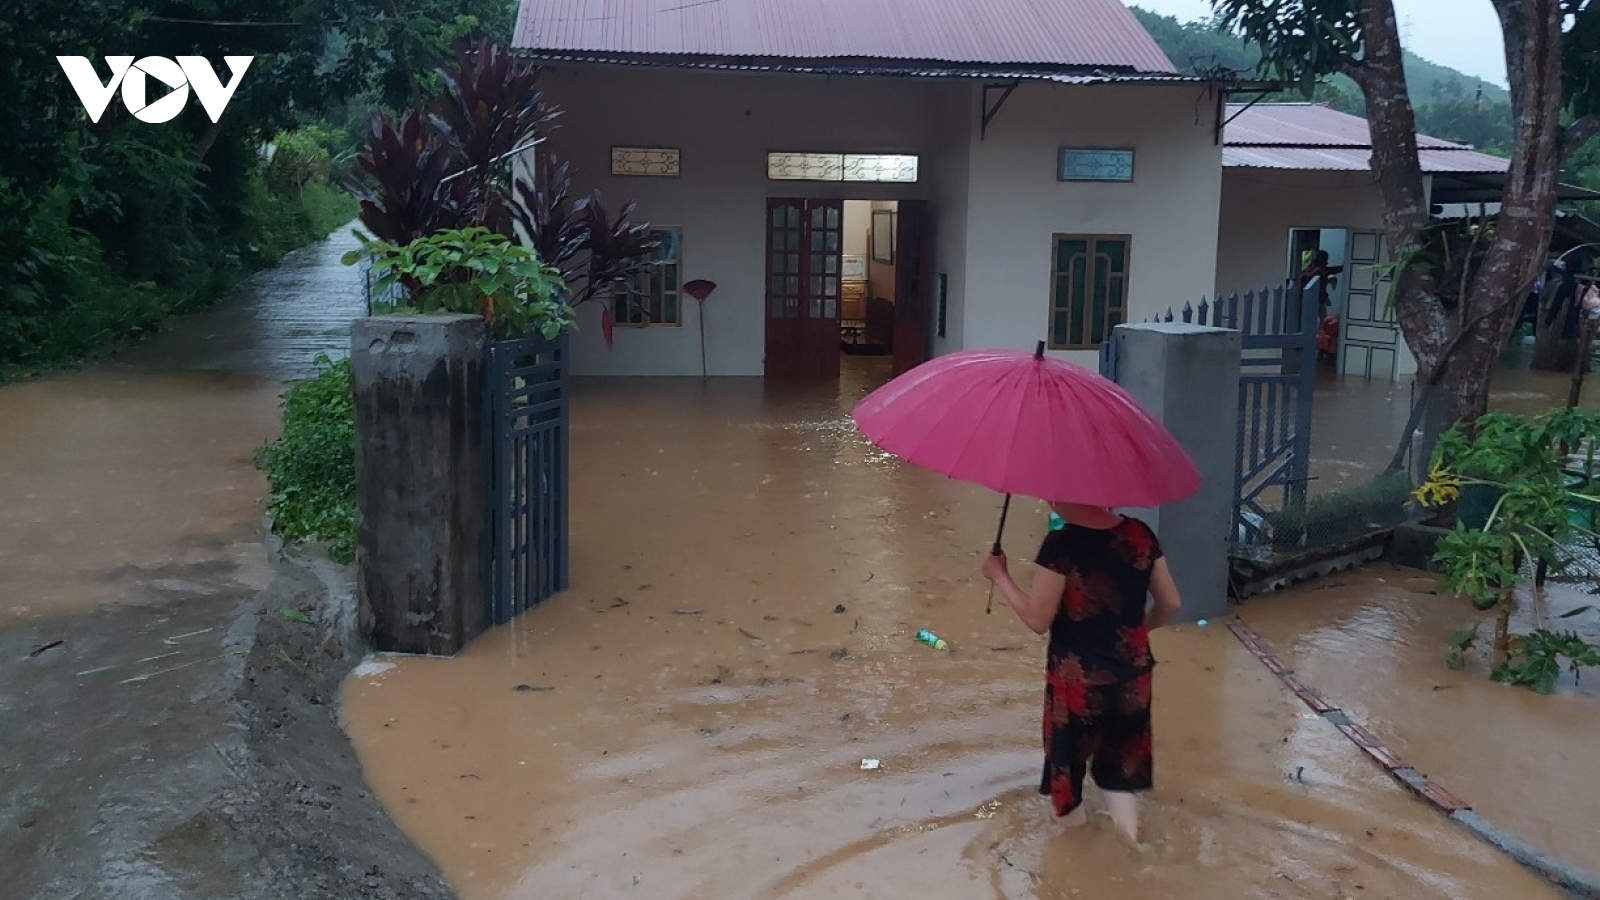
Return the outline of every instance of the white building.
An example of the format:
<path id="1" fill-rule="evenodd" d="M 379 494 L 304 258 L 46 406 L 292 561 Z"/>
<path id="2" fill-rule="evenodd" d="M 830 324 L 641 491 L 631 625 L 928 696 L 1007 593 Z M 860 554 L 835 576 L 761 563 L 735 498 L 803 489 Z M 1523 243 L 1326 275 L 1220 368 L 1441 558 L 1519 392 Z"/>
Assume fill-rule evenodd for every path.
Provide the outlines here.
<path id="1" fill-rule="evenodd" d="M 663 231 L 674 262 L 643 287 L 646 316 L 621 303 L 612 347 L 603 340 L 598 308 L 582 310 L 573 366 L 578 374 L 701 374 L 699 305 L 682 294 L 682 284 L 702 278 L 717 285 L 703 309 L 709 374 L 830 377 L 839 372 L 841 331 L 849 341 L 863 324 L 892 333 L 896 367 L 902 370 L 940 352 L 979 347 L 1031 348 L 1045 338 L 1052 352 L 1093 366 L 1097 346 L 1117 323 L 1145 318 L 1210 290 L 1217 280 L 1217 230 L 1223 178 L 1218 123 L 1224 93 L 1199 79 L 1181 76 L 1119 0 L 746 0 L 738 4 L 665 3 L 660 0 L 523 2 L 514 46 L 546 67 L 541 86 L 564 114 L 546 147 L 572 163 L 576 192 L 599 188 L 613 207 L 635 199 L 639 216 Z M 872 297 L 893 323 L 863 323 Z"/>

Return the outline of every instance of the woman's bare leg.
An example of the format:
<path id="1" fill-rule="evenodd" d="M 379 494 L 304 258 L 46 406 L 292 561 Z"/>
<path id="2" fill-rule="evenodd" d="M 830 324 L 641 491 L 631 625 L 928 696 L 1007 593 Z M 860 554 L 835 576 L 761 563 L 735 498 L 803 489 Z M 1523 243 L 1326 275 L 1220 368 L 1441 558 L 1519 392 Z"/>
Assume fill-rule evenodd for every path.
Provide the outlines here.
<path id="1" fill-rule="evenodd" d="M 1102 792 L 1105 798 L 1107 811 L 1114 825 L 1133 843 L 1137 844 L 1139 839 L 1139 821 L 1138 800 L 1134 793 L 1107 790 Z"/>

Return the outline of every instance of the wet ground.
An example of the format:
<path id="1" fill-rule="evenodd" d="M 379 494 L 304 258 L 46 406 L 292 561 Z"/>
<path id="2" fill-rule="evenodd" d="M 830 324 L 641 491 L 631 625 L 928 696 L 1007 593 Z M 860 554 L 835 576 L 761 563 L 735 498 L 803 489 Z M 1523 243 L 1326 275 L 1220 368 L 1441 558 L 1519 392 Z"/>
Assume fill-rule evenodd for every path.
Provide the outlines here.
<path id="1" fill-rule="evenodd" d="M 265 578 L 261 522 L 266 484 L 251 462 L 255 449 L 279 432 L 279 398 L 284 384 L 312 372 L 317 354 L 347 354 L 349 321 L 365 312 L 359 274 L 338 264 L 338 256 L 353 241 L 340 237 L 293 253 L 278 267 L 253 277 L 239 294 L 211 309 L 176 320 L 166 329 L 101 366 L 0 388 L 0 561 L 0 628 L 10 620 L 74 613 L 144 592 L 191 594 L 195 582 L 224 576 L 255 587 Z"/>
<path id="2" fill-rule="evenodd" d="M 1241 616 L 1275 647 L 1302 680 L 1322 691 L 1417 768 L 1471 803 L 1481 815 L 1540 849 L 1592 873 L 1600 873 L 1600 826 L 1592 812 L 1600 807 L 1600 784 L 1593 776 L 1600 739 L 1600 674 L 1591 670 L 1585 680 L 1566 675 L 1552 697 L 1490 682 L 1485 646 L 1471 653 L 1466 671 L 1452 671 L 1444 665 L 1449 633 L 1478 624 L 1487 642 L 1493 615 L 1476 613 L 1466 601 L 1435 595 L 1433 579 L 1410 570 L 1377 565 L 1247 603 Z M 1576 630 L 1591 642 L 1600 643 L 1600 614 L 1588 613 L 1562 620 L 1560 615 L 1597 601 L 1576 586 L 1552 586 L 1542 596 L 1523 595 L 1512 633 L 1545 627 Z"/>
<path id="3" fill-rule="evenodd" d="M 1540 883 L 1401 792 L 1324 722 L 1305 713 L 1221 628 L 1175 630 L 1157 636 L 1160 787 L 1150 803 L 1147 847 L 1134 851 L 1102 829 L 1062 835 L 1035 793 L 1039 642 L 1005 614 L 984 616 L 974 550 L 990 541 L 996 497 L 891 463 L 856 440 L 840 412 L 884 376 L 876 359 L 835 387 L 814 391 L 767 388 L 753 380 L 580 383 L 575 419 L 574 589 L 451 661 L 402 660 L 370 666 L 346 684 L 344 712 L 377 793 L 466 898 L 654 897 L 1547 897 Z M 242 294 L 95 368 L 0 390 L 0 897 L 278 897 L 439 897 L 443 889 L 371 802 L 324 710 L 344 665 L 332 626 L 305 628 L 276 611 L 289 606 L 323 623 L 315 598 L 340 588 L 269 563 L 253 449 L 275 432 L 281 384 L 309 373 L 317 353 L 343 354 L 349 319 L 363 311 L 358 273 L 337 263 L 350 240 L 341 235 L 254 279 Z M 1433 634 L 1456 617 L 1418 611 L 1415 597 L 1363 583 L 1246 614 L 1339 694 L 1372 692 L 1369 712 L 1416 763 L 1497 815 L 1583 861 L 1583 789 L 1541 771 L 1583 771 L 1594 736 L 1534 702 L 1476 682 L 1433 693 Z M 1319 456 L 1364 468 L 1395 410 L 1388 384 L 1345 382 L 1318 407 Z M 1527 766 L 1496 762 L 1501 731 L 1458 724 L 1480 705 L 1525 734 L 1564 735 L 1526 748 Z M 1013 517 L 1012 553 L 1022 556 L 1043 532 L 1042 510 Z M 1344 660 L 1358 643 L 1393 684 L 1375 693 Z M 939 654 L 910 639 L 919 626 L 937 630 L 954 648 Z M 1443 694 L 1461 704 L 1430 715 L 1426 700 Z"/>
<path id="4" fill-rule="evenodd" d="M 1407 424 L 1413 396 L 1411 383 L 1343 379 L 1322 373 L 1318 381 L 1313 409 L 1311 481 L 1309 492 L 1314 495 L 1360 485 L 1386 470 Z M 1535 415 L 1567 403 L 1571 374 L 1538 372 L 1524 368 L 1500 367 L 1494 375 L 1489 409 L 1521 415 Z M 1600 382 L 1590 375 L 1581 397 L 1583 407 L 1600 413 Z"/>
<path id="5" fill-rule="evenodd" d="M 347 744 L 328 711 L 328 696 L 349 667 L 322 604 L 341 588 L 339 573 L 271 561 L 262 518 L 266 485 L 250 461 L 256 448 L 278 432 L 281 382 L 306 374 L 317 352 L 339 352 L 363 303 L 354 271 L 332 268 L 347 238 L 298 252 L 213 310 L 187 318 L 104 365 L 0 389 L 0 757 L 0 900 L 234 898 L 437 898 L 446 894 L 436 875 L 365 794 Z M 314 623 L 307 627 L 278 614 L 292 607 Z"/>
<path id="6" fill-rule="evenodd" d="M 986 617 L 977 555 L 991 538 L 998 497 L 888 460 L 858 439 L 842 415 L 883 372 L 849 373 L 838 387 L 788 391 L 747 380 L 580 382 L 573 410 L 573 588 L 451 660 L 387 659 L 367 664 L 347 683 L 341 707 L 369 780 L 404 830 L 437 861 L 465 900 L 639 896 L 655 898 L 949 897 L 1062 898 L 1420 897 L 1485 898 L 1553 896 L 1540 882 L 1403 792 L 1326 722 L 1306 712 L 1222 627 L 1174 629 L 1157 635 L 1157 789 L 1147 809 L 1147 845 L 1133 850 L 1102 827 L 1064 834 L 1037 793 L 1041 642 L 1004 611 Z M 1044 510 L 1024 501 L 1007 543 L 1023 559 L 1043 534 Z M 913 633 L 926 626 L 951 642 L 946 654 L 916 644 Z"/>

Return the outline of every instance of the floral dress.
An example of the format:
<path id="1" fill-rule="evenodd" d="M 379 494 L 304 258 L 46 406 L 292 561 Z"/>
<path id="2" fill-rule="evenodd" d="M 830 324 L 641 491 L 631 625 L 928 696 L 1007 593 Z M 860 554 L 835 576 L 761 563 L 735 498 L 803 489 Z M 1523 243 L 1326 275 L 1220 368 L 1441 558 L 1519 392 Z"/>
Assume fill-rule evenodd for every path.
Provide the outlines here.
<path id="1" fill-rule="evenodd" d="M 1152 569 L 1163 553 L 1155 533 L 1141 520 L 1125 517 L 1114 528 L 1096 529 L 1070 524 L 1046 536 L 1035 562 L 1067 578 L 1060 606 L 1050 629 L 1043 723 L 1045 759 L 1039 792 L 1051 798 L 1057 815 L 1066 815 L 1081 805 L 1083 780 L 1088 773 L 1103 790 L 1140 791 L 1152 787 L 1151 685 L 1153 665 L 1145 618 Z"/>

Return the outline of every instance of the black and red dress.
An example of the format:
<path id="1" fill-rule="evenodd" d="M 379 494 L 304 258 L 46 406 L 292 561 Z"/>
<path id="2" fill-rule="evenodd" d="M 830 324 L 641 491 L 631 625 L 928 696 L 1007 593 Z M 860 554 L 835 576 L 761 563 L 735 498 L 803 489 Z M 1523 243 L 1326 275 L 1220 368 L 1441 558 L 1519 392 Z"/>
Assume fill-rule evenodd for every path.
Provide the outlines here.
<path id="1" fill-rule="evenodd" d="M 1035 562 L 1066 577 L 1061 603 L 1050 628 L 1043 726 L 1045 757 L 1040 793 L 1051 797 L 1057 815 L 1067 815 L 1079 806 L 1086 772 L 1102 790 L 1139 791 L 1152 787 L 1151 681 L 1153 665 L 1145 619 L 1152 569 L 1163 550 L 1149 525 L 1125 516 L 1115 527 L 1099 529 L 1070 524 L 1046 536 Z"/>

